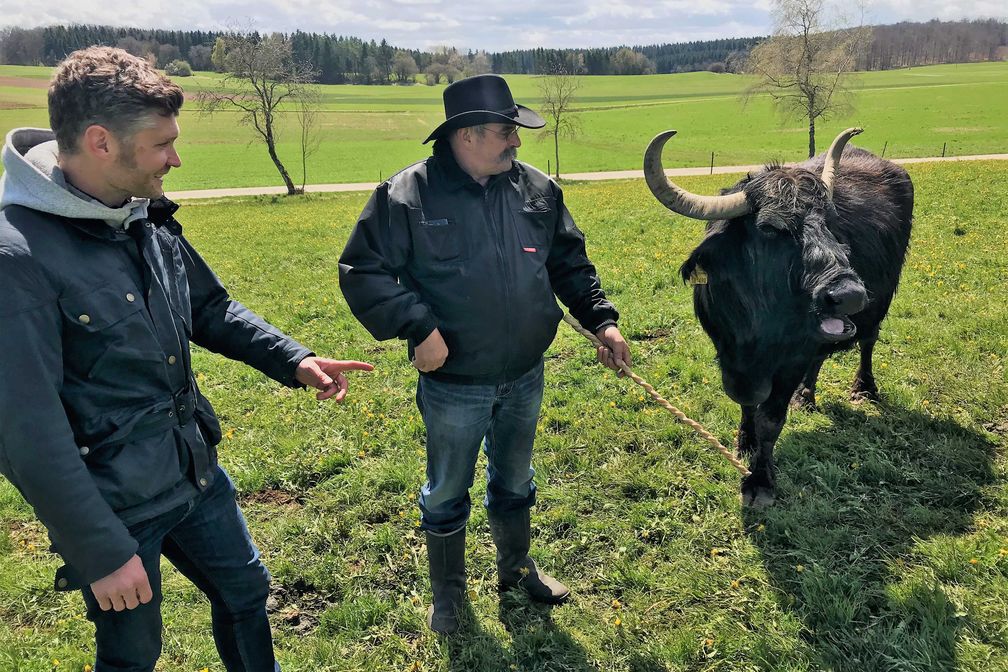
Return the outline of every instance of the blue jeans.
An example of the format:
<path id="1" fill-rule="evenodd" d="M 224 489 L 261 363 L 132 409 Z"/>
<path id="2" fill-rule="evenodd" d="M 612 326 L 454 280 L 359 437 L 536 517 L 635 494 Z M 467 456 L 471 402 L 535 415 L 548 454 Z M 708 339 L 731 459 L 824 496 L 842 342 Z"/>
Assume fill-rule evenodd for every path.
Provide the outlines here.
<path id="1" fill-rule="evenodd" d="M 484 503 L 488 510 L 502 512 L 528 508 L 534 504 L 536 490 L 531 460 L 534 438 L 543 395 L 543 363 L 541 359 L 537 365 L 514 381 L 501 384 L 466 384 L 446 382 L 420 376 L 417 389 L 417 404 L 426 426 L 427 482 L 421 489 L 419 502 L 423 529 L 438 534 L 453 533 L 467 523 L 471 507 L 469 491 L 473 483 L 475 466 L 481 443 L 487 458 L 487 488 Z"/>
<path id="2" fill-rule="evenodd" d="M 137 554 L 145 567 L 154 597 L 149 603 L 121 612 L 101 610 L 89 586 L 82 590 L 89 618 L 96 627 L 96 672 L 151 672 L 160 655 L 162 639 L 160 559 L 163 555 L 208 597 L 211 605 L 213 634 L 220 657 L 228 672 L 279 672 L 274 656 L 272 638 L 265 605 L 268 596 L 270 577 L 249 534 L 244 518 L 236 502 L 234 486 L 227 474 L 218 466 L 212 485 L 192 501 L 155 518 L 130 527 L 130 531 L 139 544 Z"/>

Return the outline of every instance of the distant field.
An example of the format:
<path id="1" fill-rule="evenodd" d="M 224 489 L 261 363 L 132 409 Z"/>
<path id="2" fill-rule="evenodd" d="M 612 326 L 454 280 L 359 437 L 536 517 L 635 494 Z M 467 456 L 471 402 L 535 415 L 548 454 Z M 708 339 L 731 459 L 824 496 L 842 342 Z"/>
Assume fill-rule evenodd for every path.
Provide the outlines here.
<path id="1" fill-rule="evenodd" d="M 743 109 L 738 96 L 752 80 L 745 76 L 699 73 L 632 77 L 583 77 L 577 101 L 583 132 L 577 140 L 561 144 L 561 171 L 575 172 L 639 168 L 644 147 L 655 133 L 670 127 L 681 131 L 666 151 L 666 166 L 706 166 L 713 152 L 719 166 L 804 159 L 807 145 L 806 126 L 799 122 L 782 123 L 765 98 L 756 99 Z M 858 74 L 854 113 L 818 125 L 819 148 L 824 149 L 838 131 L 852 124 L 867 128 L 858 144 L 891 157 L 940 155 L 944 143 L 948 155 L 1008 152 L 1008 62 L 941 66 Z M 419 85 L 411 86 L 323 86 L 322 145 L 309 164 L 308 183 L 373 181 L 429 154 L 420 142 L 442 118 L 441 87 Z M 236 125 L 233 112 L 202 118 L 190 102 L 181 118 L 183 133 L 179 147 L 185 166 L 168 178 L 169 190 L 280 184 L 279 176 L 249 129 Z M 0 65 L 0 133 L 22 125 L 47 126 L 43 83 L 49 69 Z M 549 142 L 538 142 L 536 132 L 524 131 L 521 158 L 545 169 L 553 154 Z M 535 77 L 507 76 L 517 100 L 535 108 L 539 95 Z M 220 75 L 197 72 L 197 76 L 177 80 L 190 93 L 215 84 Z M 278 149 L 299 180 L 299 160 L 293 131 Z"/>
<path id="2" fill-rule="evenodd" d="M 225 429 L 220 458 L 235 480 L 257 544 L 274 576 L 276 607 L 271 616 L 282 666 L 293 672 L 999 672 L 1008 670 L 1008 314 L 1008 173 L 1003 162 L 910 165 L 917 193 L 913 240 L 900 288 L 874 354 L 883 403 L 852 405 L 846 397 L 858 356 L 851 351 L 828 361 L 820 376 L 819 413 L 792 413 L 776 449 L 780 475 L 778 504 L 763 512 L 740 508 L 738 476 L 727 462 L 630 384 L 597 367 L 592 346 L 563 324 L 546 357 L 547 385 L 534 462 L 540 491 L 533 519 L 535 558 L 573 588 L 573 603 L 551 611 L 514 597 L 498 600 L 491 542 L 483 506 L 475 505 L 468 538 L 470 618 L 462 635 L 446 642 L 428 632 L 423 619 L 430 595 L 423 538 L 417 530 L 416 493 L 423 480 L 423 429 L 413 398 L 416 377 L 401 342 L 376 343 L 351 316 L 337 286 L 337 258 L 367 194 L 209 200 L 187 203 L 178 213 L 188 235 L 237 298 L 322 354 L 375 362 L 373 374 L 353 376 L 346 404 L 318 403 L 310 393 L 284 389 L 249 368 L 197 348 L 193 366 Z M 712 347 L 693 315 L 690 291 L 676 278 L 676 268 L 702 236 L 702 224 L 669 215 L 639 181 L 569 184 L 564 193 L 633 348 L 635 370 L 728 445 L 740 413 L 722 392 Z M 57 558 L 49 553 L 44 530 L 10 484 L 0 478 L 0 671 L 79 672 L 93 662 L 93 629 L 84 618 L 82 598 L 51 590 Z M 177 571 L 166 569 L 164 672 L 222 672 L 210 637 L 209 604 Z M 682 179 L 684 187 L 709 194 L 734 179 L 722 176 Z M 482 459 L 472 500 L 483 497 Z"/>

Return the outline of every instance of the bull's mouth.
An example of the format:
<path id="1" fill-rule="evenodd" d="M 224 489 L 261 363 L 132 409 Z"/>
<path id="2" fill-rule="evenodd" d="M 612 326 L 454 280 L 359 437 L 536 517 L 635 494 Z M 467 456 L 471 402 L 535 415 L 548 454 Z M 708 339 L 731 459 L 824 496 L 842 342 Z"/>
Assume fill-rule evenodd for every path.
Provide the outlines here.
<path id="1" fill-rule="evenodd" d="M 845 315 L 835 316 L 828 316 L 818 315 L 818 334 L 821 339 L 827 342 L 838 342 L 850 339 L 856 334 L 857 329 L 854 323 Z"/>

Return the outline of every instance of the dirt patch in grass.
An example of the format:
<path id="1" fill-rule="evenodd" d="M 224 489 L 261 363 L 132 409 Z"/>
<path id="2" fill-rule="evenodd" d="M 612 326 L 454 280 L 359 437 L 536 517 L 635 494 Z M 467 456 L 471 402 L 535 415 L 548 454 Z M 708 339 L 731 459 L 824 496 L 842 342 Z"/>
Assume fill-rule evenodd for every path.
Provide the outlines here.
<path id="1" fill-rule="evenodd" d="M 308 634 L 318 626 L 320 615 L 336 599 L 332 596 L 328 597 L 320 594 L 313 585 L 300 579 L 288 584 L 273 584 L 266 604 L 267 612 L 281 623 L 300 635 Z"/>
<path id="2" fill-rule="evenodd" d="M 12 101 L 0 100 L 0 110 L 28 109 L 40 107 L 41 106 L 33 105 L 28 103 L 24 103 Z"/>
<path id="3" fill-rule="evenodd" d="M 242 504 L 264 504 L 274 506 L 289 508 L 298 508 L 303 505 L 305 497 L 303 493 L 290 491 L 277 488 L 267 488 L 265 489 L 253 492 L 241 497 Z"/>
<path id="4" fill-rule="evenodd" d="M 659 328 L 653 330 L 641 332 L 632 335 L 632 339 L 638 341 L 648 341 L 664 339 L 672 336 L 674 332 L 672 329 L 664 328 Z"/>
<path id="5" fill-rule="evenodd" d="M 0 86 L 6 86 L 23 88 L 42 89 L 48 89 L 50 82 L 46 79 L 20 77 L 0 76 Z"/>

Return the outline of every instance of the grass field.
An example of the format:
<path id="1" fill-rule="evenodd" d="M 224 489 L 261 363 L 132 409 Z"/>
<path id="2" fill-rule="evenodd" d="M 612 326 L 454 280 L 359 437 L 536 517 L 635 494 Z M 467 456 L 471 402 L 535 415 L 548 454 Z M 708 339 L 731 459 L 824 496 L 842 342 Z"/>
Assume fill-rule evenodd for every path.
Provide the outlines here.
<path id="1" fill-rule="evenodd" d="M 591 347 L 564 325 L 547 355 L 547 387 L 534 463 L 541 493 L 533 518 L 535 554 L 544 567 L 572 585 L 574 603 L 549 612 L 516 597 L 498 603 L 486 514 L 475 506 L 469 537 L 471 617 L 463 637 L 440 642 L 423 625 L 429 590 L 415 497 L 423 476 L 423 429 L 412 399 L 415 378 L 400 343 L 375 343 L 350 316 L 337 287 L 337 258 L 365 194 L 194 202 L 179 212 L 187 231 L 236 296 L 320 353 L 375 362 L 376 372 L 353 377 L 351 395 L 343 405 L 319 404 L 309 393 L 284 390 L 255 371 L 201 351 L 194 356 L 201 386 L 217 407 L 225 432 L 220 459 L 236 481 L 251 527 L 276 582 L 273 621 L 284 670 L 673 671 L 1008 671 L 1008 388 L 1005 355 L 1008 350 L 1008 170 L 992 163 L 912 165 L 918 199 L 912 250 L 875 354 L 883 404 L 852 406 L 845 397 L 857 360 L 852 352 L 826 363 L 820 378 L 820 413 L 792 415 L 777 446 L 781 488 L 776 506 L 762 513 L 740 509 L 737 475 L 723 459 L 634 388 L 594 365 Z M 638 181 L 567 185 L 566 195 L 634 350 L 635 370 L 729 444 L 739 413 L 721 392 L 712 347 L 692 315 L 690 293 L 676 278 L 676 267 L 701 237 L 700 224 L 668 215 Z M 92 631 L 79 598 L 50 591 L 57 559 L 47 553 L 44 531 L 8 483 L 0 484 L 0 669 L 21 672 L 79 671 L 91 662 Z M 164 670 L 221 670 L 209 634 L 208 604 L 177 572 L 167 571 Z M 727 183 L 723 178 L 690 178 L 683 185 L 706 194 Z"/>
<path id="2" fill-rule="evenodd" d="M 676 127 L 680 132 L 667 151 L 667 166 L 707 166 L 714 151 L 717 165 L 744 165 L 772 160 L 795 161 L 807 154 L 807 127 L 801 122 L 782 123 L 766 98 L 757 98 L 743 109 L 739 95 L 751 81 L 747 76 L 700 73 L 630 77 L 584 77 L 577 101 L 582 129 L 580 138 L 561 145 L 562 172 L 639 169 L 644 146 L 658 131 Z M 860 145 L 890 157 L 932 156 L 941 154 L 944 144 L 948 155 L 1008 153 L 1008 62 L 937 66 L 857 74 L 854 112 L 819 124 L 818 145 L 822 151 L 839 131 L 851 125 L 863 125 L 867 132 L 858 139 Z M 440 86 L 344 86 L 322 86 L 324 113 L 320 115 L 321 147 L 309 164 L 308 183 L 375 181 L 430 153 L 420 143 L 443 117 Z M 169 190 L 282 184 L 266 153 L 250 129 L 236 125 L 233 112 L 202 118 L 190 101 L 180 119 L 183 132 L 179 147 L 185 165 L 168 178 Z M 47 126 L 44 78 L 48 69 L 0 65 L 0 134 L 20 125 Z M 552 158 L 552 145 L 538 141 L 536 132 L 524 131 L 521 157 L 544 169 Z M 533 107 L 540 98 L 535 77 L 508 76 L 516 99 Z M 300 161 L 293 129 L 281 138 L 280 151 L 290 170 L 300 178 Z M 177 81 L 191 93 L 216 83 L 219 75 L 202 73 Z"/>

